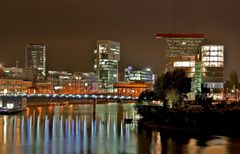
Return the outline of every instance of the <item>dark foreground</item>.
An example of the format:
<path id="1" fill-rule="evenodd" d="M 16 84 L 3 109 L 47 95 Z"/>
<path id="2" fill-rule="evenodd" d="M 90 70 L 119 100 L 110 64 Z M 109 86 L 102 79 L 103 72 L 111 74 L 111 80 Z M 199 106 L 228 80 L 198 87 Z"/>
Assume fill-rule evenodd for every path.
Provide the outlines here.
<path id="1" fill-rule="evenodd" d="M 186 154 L 207 153 L 224 153 L 240 153 L 240 137 L 235 135 L 229 136 L 221 136 L 209 134 L 203 134 L 193 133 L 189 134 L 184 132 L 177 133 L 165 131 L 153 131 L 139 128 L 137 123 L 128 124 L 124 124 L 124 118 L 137 118 L 136 112 L 134 111 L 133 104 L 98 104 L 95 109 L 91 104 L 87 104 L 83 105 L 72 105 L 28 108 L 27 111 L 13 115 L 0 115 L 0 154 L 9 153 L 29 154 L 32 153 L 54 153 L 58 154 L 73 153 L 97 153 L 102 154 L 135 153 L 182 153 Z"/>

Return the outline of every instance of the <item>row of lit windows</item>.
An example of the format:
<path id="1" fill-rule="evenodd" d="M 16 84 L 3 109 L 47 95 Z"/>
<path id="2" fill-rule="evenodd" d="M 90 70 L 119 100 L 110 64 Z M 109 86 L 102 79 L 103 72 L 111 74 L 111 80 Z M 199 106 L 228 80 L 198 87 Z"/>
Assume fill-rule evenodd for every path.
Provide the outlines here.
<path id="1" fill-rule="evenodd" d="M 110 69 L 117 70 L 118 67 L 114 65 L 102 65 L 98 68 L 103 69 Z"/>
<path id="2" fill-rule="evenodd" d="M 224 63 L 223 65 L 223 62 L 203 62 L 203 66 L 208 67 L 223 67 Z"/>
<path id="3" fill-rule="evenodd" d="M 202 54 L 203 52 L 203 56 L 218 56 L 223 57 L 223 52 L 221 51 L 203 51 Z"/>
<path id="4" fill-rule="evenodd" d="M 167 43 L 173 42 L 174 43 L 180 43 L 184 42 L 189 43 L 195 43 L 199 44 L 200 43 L 204 40 L 202 39 L 198 39 L 190 38 L 192 39 L 182 38 L 178 38 L 180 39 L 175 38 L 173 39 L 167 39 Z"/>
<path id="5" fill-rule="evenodd" d="M 175 67 L 194 67 L 195 65 L 195 61 L 175 61 L 173 65 Z"/>
<path id="6" fill-rule="evenodd" d="M 171 50 L 196 50 L 199 48 L 196 46 L 197 47 L 193 46 L 169 46 L 168 49 Z"/>
<path id="7" fill-rule="evenodd" d="M 102 59 L 98 60 L 101 62 L 105 62 L 114 63 L 112 64 L 117 63 L 119 62 L 117 60 L 107 59 Z"/>
<path id="8" fill-rule="evenodd" d="M 223 61 L 223 57 L 203 57 L 202 60 L 203 62 L 212 61 Z"/>
<path id="9" fill-rule="evenodd" d="M 202 46 L 202 51 L 209 51 L 207 50 L 214 51 L 223 51 L 224 50 L 224 46 L 212 45 L 205 45 L 207 46 Z"/>
<path id="10" fill-rule="evenodd" d="M 126 77 L 152 77 L 152 74 L 125 74 Z"/>
<path id="11" fill-rule="evenodd" d="M 217 88 L 222 89 L 223 87 L 223 83 L 214 83 L 206 82 L 208 83 L 203 83 L 205 84 L 207 88 Z"/>

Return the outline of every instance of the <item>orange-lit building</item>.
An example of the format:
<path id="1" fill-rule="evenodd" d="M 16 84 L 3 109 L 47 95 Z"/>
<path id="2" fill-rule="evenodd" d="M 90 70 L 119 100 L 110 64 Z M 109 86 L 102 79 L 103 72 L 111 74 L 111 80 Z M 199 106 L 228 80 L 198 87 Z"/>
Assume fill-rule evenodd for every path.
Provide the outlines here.
<path id="1" fill-rule="evenodd" d="M 0 93 L 3 94 L 25 94 L 29 93 L 30 86 L 31 88 L 32 86 L 32 81 L 26 81 L 19 79 L 0 79 Z"/>
<path id="2" fill-rule="evenodd" d="M 141 94 L 140 93 L 144 91 L 144 90 L 151 89 L 153 85 L 152 84 L 143 82 L 139 83 L 132 82 L 128 83 L 125 82 L 121 83 L 114 83 L 113 86 L 116 90 L 117 88 L 117 92 L 119 95 L 128 96 L 137 97 Z"/>

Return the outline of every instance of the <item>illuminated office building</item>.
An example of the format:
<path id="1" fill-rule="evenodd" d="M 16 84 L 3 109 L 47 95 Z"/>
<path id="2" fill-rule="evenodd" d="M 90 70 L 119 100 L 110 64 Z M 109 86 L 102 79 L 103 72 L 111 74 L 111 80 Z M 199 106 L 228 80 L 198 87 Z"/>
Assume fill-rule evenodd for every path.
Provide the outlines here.
<path id="1" fill-rule="evenodd" d="M 188 76 L 192 78 L 192 89 L 190 94 L 189 92 L 189 99 L 195 99 L 195 96 L 196 92 L 201 90 L 201 53 L 201 47 L 206 41 L 203 34 L 157 34 L 156 38 L 165 38 L 166 42 L 166 71 L 172 71 L 175 69 L 184 69 Z"/>
<path id="2" fill-rule="evenodd" d="M 98 40 L 97 43 L 97 50 L 94 51 L 95 57 L 95 62 L 94 66 L 95 72 L 100 81 L 100 88 L 101 88 L 106 92 L 113 92 L 113 83 L 118 82 L 118 63 L 120 60 L 120 43 L 108 40 Z"/>
<path id="3" fill-rule="evenodd" d="M 222 99 L 223 97 L 223 92 L 222 94 L 224 79 L 224 46 L 222 45 L 203 45 L 201 48 L 201 53 L 202 73 L 202 81 L 203 85 L 210 89 L 210 93 L 211 93 L 214 99 Z"/>
<path id="4" fill-rule="evenodd" d="M 0 94 L 27 94 L 29 89 L 32 85 L 32 81 L 28 80 L 27 76 L 27 72 L 23 69 L 22 68 L 10 67 L 0 67 Z"/>
<path id="5" fill-rule="evenodd" d="M 201 49 L 201 45 L 203 45 L 206 41 L 203 34 L 157 34 L 157 38 L 165 38 L 166 40 L 166 71 L 172 71 L 176 68 L 174 67 L 192 68 L 192 70 L 194 70 L 195 64 L 195 62 L 199 56 Z M 190 72 L 190 76 L 193 76 Z"/>
<path id="6" fill-rule="evenodd" d="M 51 83 L 52 85 L 52 91 L 53 89 L 56 93 L 57 92 L 62 89 L 63 89 L 63 87 L 64 85 L 69 83 L 72 82 L 73 78 L 72 73 L 70 73 L 66 71 L 48 71 L 47 77 L 47 81 Z"/>
<path id="7" fill-rule="evenodd" d="M 202 34 L 157 34 L 157 38 L 166 38 L 166 71 L 172 71 L 175 69 L 184 69 L 188 76 L 192 78 L 192 91 L 189 95 L 189 99 L 195 99 L 195 95 L 199 92 L 201 92 L 201 85 L 202 85 L 210 89 L 210 95 L 215 99 L 222 99 L 223 95 L 222 90 L 223 90 L 224 72 L 224 46 L 220 45 L 206 45 L 207 41 Z"/>
<path id="8" fill-rule="evenodd" d="M 73 75 L 75 82 L 80 83 L 81 83 L 83 90 L 84 93 L 89 93 L 87 94 L 94 93 L 98 93 L 99 91 L 99 84 L 98 86 L 99 82 L 98 79 L 95 73 L 93 72 L 75 72 Z"/>
<path id="9" fill-rule="evenodd" d="M 154 76 L 152 71 L 151 68 L 145 67 L 147 68 L 139 69 L 133 69 L 132 66 L 127 66 L 129 67 L 125 68 L 124 81 L 127 82 L 146 82 L 153 83 L 154 79 Z"/>
<path id="10" fill-rule="evenodd" d="M 25 69 L 31 70 L 33 71 L 33 75 L 35 79 L 34 79 L 35 81 L 44 80 L 46 75 L 46 52 L 45 54 L 46 46 L 43 44 L 29 44 L 25 46 Z"/>

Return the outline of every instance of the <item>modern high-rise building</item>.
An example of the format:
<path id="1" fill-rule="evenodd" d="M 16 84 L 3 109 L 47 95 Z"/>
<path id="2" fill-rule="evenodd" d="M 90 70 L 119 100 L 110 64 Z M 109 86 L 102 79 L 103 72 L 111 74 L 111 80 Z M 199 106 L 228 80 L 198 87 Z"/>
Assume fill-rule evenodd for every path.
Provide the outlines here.
<path id="1" fill-rule="evenodd" d="M 33 71 L 33 75 L 35 79 L 35 80 L 39 81 L 44 79 L 46 75 L 46 46 L 43 44 L 29 44 L 25 46 L 25 69 L 31 70 Z"/>
<path id="2" fill-rule="evenodd" d="M 157 38 L 165 38 L 166 40 L 166 71 L 171 71 L 175 69 L 177 67 L 182 67 L 187 69 L 190 74 L 190 76 L 192 76 L 191 72 L 194 70 L 195 62 L 199 56 L 200 55 L 201 47 L 206 41 L 203 34 L 157 34 Z"/>
<path id="3" fill-rule="evenodd" d="M 189 99 L 195 99 L 195 95 L 199 92 L 201 92 L 201 87 L 202 85 L 210 89 L 213 99 L 221 99 L 223 96 L 222 89 L 223 91 L 223 83 L 224 77 L 223 73 L 224 69 L 224 47 L 221 45 L 206 45 L 207 41 L 202 34 L 157 34 L 157 38 L 166 38 L 166 71 L 172 71 L 175 69 L 184 69 L 188 76 L 192 78 L 192 91 L 189 95 Z"/>
<path id="4" fill-rule="evenodd" d="M 195 95 L 197 91 L 201 90 L 201 56 L 201 46 L 207 41 L 204 36 L 203 34 L 163 34 L 161 33 L 156 35 L 157 38 L 165 38 L 166 40 L 166 71 L 172 71 L 175 69 L 184 69 L 188 76 L 192 78 L 192 91 L 189 95 L 190 99 L 195 99 Z"/>
<path id="5" fill-rule="evenodd" d="M 203 45 L 201 48 L 201 54 L 202 74 L 202 82 L 204 86 L 210 89 L 210 93 L 211 93 L 214 99 L 222 99 L 223 97 L 223 93 L 224 75 L 224 46 L 222 45 Z"/>
<path id="6" fill-rule="evenodd" d="M 95 60 L 94 69 L 96 74 L 100 81 L 101 82 L 100 87 L 101 88 L 107 92 L 113 92 L 113 83 L 118 82 L 118 63 L 120 60 L 120 44 L 121 43 L 108 40 L 98 40 L 97 43 L 97 50 L 94 51 L 95 56 Z"/>

